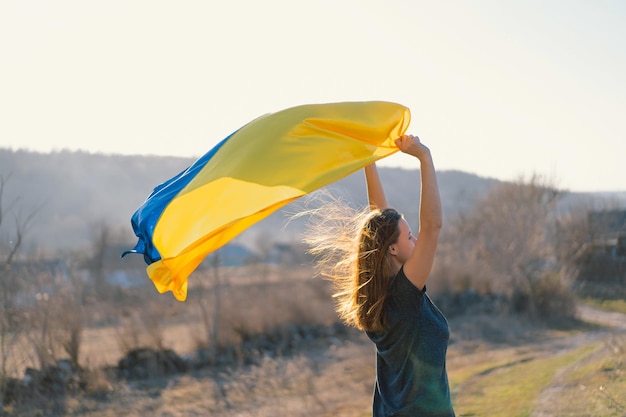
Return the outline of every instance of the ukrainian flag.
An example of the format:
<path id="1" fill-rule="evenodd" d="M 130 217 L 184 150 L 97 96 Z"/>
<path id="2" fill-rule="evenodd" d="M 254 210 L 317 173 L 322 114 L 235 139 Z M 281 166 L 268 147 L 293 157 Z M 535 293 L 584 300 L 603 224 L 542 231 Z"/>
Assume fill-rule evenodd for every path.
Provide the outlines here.
<path id="1" fill-rule="evenodd" d="M 373 162 L 398 151 L 394 140 L 405 133 L 410 121 L 410 113 L 407 107 L 394 103 L 375 101 L 303 105 L 260 117 L 241 128 L 222 141 L 183 172 L 155 188 L 144 203 L 132 216 L 132 226 L 139 240 L 134 249 L 123 253 L 142 253 L 148 266 L 147 273 L 160 293 L 171 291 L 178 300 L 184 301 L 187 295 L 188 277 L 208 254 L 218 249 L 253 224 L 268 216 L 281 207 L 306 194 L 336 181 Z"/>

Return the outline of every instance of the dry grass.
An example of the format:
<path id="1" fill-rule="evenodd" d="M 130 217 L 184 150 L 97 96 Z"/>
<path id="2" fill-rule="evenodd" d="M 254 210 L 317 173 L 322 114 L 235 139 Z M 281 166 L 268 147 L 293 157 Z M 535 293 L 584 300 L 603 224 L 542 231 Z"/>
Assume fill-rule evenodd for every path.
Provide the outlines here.
<path id="1" fill-rule="evenodd" d="M 70 398 L 66 401 L 68 413 L 84 416 L 111 417 L 117 415 L 191 416 L 196 415 L 240 416 L 325 416 L 364 417 L 370 415 L 371 399 L 374 380 L 374 352 L 370 342 L 361 334 L 354 332 L 346 339 L 305 347 L 293 357 L 267 357 L 253 365 L 216 371 L 209 369 L 161 380 L 121 383 L 110 389 L 107 401 L 84 398 Z M 448 366 L 456 412 L 460 416 L 575 416 L 588 415 L 619 416 L 623 406 L 619 393 L 626 389 L 623 367 L 625 359 L 623 338 L 590 337 L 580 332 L 567 333 L 537 332 L 535 343 L 491 343 L 474 339 L 457 341 L 450 346 Z M 541 407 L 551 414 L 537 414 Z M 456 324 L 453 318 L 451 325 L 454 330 Z"/>
<path id="2" fill-rule="evenodd" d="M 168 295 L 159 295 L 152 287 L 132 292 L 122 292 L 118 298 L 120 304 L 100 303 L 94 298 L 85 309 L 86 326 L 83 331 L 79 359 L 80 366 L 92 375 L 86 381 L 96 387 L 87 389 L 102 392 L 109 382 L 97 371 L 105 367 L 116 366 L 119 360 L 131 349 L 142 347 L 155 347 L 172 349 L 180 355 L 194 355 L 199 347 L 205 346 L 209 341 L 202 324 L 201 312 L 197 304 L 197 289 L 209 280 L 200 273 L 193 277 L 194 286 L 186 303 L 180 303 Z M 311 269 L 295 267 L 289 268 L 266 267 L 265 282 L 261 282 L 253 267 L 236 269 L 223 268 L 227 278 L 220 291 L 222 300 L 219 343 L 223 346 L 236 345 L 244 339 L 294 323 L 312 326 L 328 326 L 336 321 L 327 281 L 310 279 Z M 21 378 L 27 367 L 38 367 L 34 346 L 25 335 L 20 335 L 11 345 L 11 356 L 5 365 L 10 377 Z M 63 350 L 60 345 L 54 353 L 56 359 L 64 358 Z"/>
<path id="3" fill-rule="evenodd" d="M 200 309 L 193 288 L 187 303 L 179 303 L 150 290 L 130 307 L 126 306 L 108 321 L 117 325 L 84 328 L 80 362 L 86 371 L 83 377 L 84 389 L 66 392 L 44 408 L 32 404 L 25 408 L 5 407 L 7 415 L 42 416 L 72 415 L 84 417 L 151 416 L 323 416 L 366 417 L 370 413 L 375 371 L 374 350 L 368 339 L 357 331 L 305 342 L 288 354 L 277 352 L 257 355 L 254 361 L 202 368 L 169 377 L 135 381 L 117 380 L 106 372 L 105 366 L 115 365 L 130 346 L 157 345 L 171 349 L 182 355 L 194 355 L 201 341 L 206 341 Z M 624 416 L 624 403 L 619 394 L 626 392 L 626 378 L 623 371 L 626 358 L 624 338 L 588 333 L 591 328 L 563 331 L 542 328 L 515 317 L 474 316 L 450 318 L 452 337 L 448 358 L 448 369 L 457 416 L 574 416 L 587 415 Z M 289 270 L 267 270 L 267 283 L 252 279 L 253 270 L 232 270 L 221 290 L 220 344 L 238 344 L 247 337 L 292 323 L 326 326 L 336 321 L 327 282 L 309 279 L 303 270 L 292 276 Z M 148 329 L 146 314 L 159 319 L 157 328 Z M 211 278 L 195 276 L 195 286 Z"/>
<path id="4" fill-rule="evenodd" d="M 105 400 L 84 396 L 67 398 L 65 412 L 72 415 L 110 417 L 121 415 L 134 416 L 152 415 L 157 416 L 196 416 L 205 415 L 226 416 L 344 416 L 363 417 L 369 415 L 374 372 L 371 346 L 360 334 L 355 339 L 303 350 L 301 354 L 291 357 L 266 358 L 251 366 L 217 370 L 207 369 L 166 379 L 120 383 L 111 388 Z"/>

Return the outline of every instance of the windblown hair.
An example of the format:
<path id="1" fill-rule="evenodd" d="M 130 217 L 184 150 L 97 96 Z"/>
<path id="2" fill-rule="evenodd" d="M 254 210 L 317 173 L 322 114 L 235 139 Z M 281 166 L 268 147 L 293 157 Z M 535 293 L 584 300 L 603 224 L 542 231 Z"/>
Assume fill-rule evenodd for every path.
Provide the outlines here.
<path id="1" fill-rule="evenodd" d="M 348 324 L 366 331 L 381 331 L 385 326 L 384 308 L 388 293 L 388 284 L 394 273 L 388 253 L 389 246 L 397 242 L 399 231 L 398 223 L 402 216 L 394 209 L 358 211 L 336 200 L 317 209 L 306 211 L 310 221 L 307 235 L 304 240 L 310 247 L 309 252 L 319 257 L 317 265 L 321 275 L 331 279 L 335 286 L 336 309 L 342 319 Z"/>

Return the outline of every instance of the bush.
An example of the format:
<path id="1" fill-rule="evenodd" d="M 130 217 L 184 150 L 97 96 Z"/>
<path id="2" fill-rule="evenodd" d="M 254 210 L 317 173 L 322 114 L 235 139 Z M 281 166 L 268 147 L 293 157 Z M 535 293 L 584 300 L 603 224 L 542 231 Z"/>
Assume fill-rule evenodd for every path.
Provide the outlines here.
<path id="1" fill-rule="evenodd" d="M 531 287 L 530 296 L 531 301 L 528 312 L 535 318 L 545 320 L 550 323 L 560 324 L 573 320 L 576 314 L 576 301 L 573 294 L 563 282 L 560 275 L 555 273 L 547 273 L 534 281 Z"/>

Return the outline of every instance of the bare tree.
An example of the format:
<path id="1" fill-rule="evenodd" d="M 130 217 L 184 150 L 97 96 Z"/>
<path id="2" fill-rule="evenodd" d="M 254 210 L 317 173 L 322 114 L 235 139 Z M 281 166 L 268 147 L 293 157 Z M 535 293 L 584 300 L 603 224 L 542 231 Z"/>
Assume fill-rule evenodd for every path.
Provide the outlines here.
<path id="1" fill-rule="evenodd" d="M 216 362 L 219 351 L 219 331 L 221 316 L 221 292 L 223 285 L 220 267 L 221 267 L 221 255 L 219 250 L 210 255 L 208 259 L 211 266 L 211 282 L 209 287 L 202 284 L 198 291 L 198 302 L 205 331 L 207 344 L 210 350 L 210 361 Z M 208 297 L 211 293 L 211 298 Z"/>
<path id="2" fill-rule="evenodd" d="M 4 382 L 9 375 L 16 373 L 34 358 L 41 369 L 56 362 L 58 350 L 62 347 L 69 356 L 74 366 L 78 368 L 78 358 L 83 326 L 83 317 L 80 304 L 81 286 L 79 281 L 71 279 L 71 274 L 64 261 L 39 259 L 33 256 L 23 256 L 25 239 L 32 221 L 41 207 L 25 214 L 18 206 L 18 199 L 8 204 L 3 199 L 8 178 L 0 176 L 0 242 L 10 242 L 0 246 L 0 358 L 0 383 L 4 389 Z M 12 217 L 14 221 L 13 225 L 6 222 Z"/>
<path id="3" fill-rule="evenodd" d="M 475 280 L 469 286 L 480 284 L 482 290 L 508 295 L 515 310 L 527 312 L 533 315 L 543 310 L 543 303 L 553 304 L 553 300 L 538 291 L 553 291 L 562 289 L 557 272 L 556 277 L 546 278 L 553 272 L 549 267 L 554 260 L 555 251 L 552 242 L 552 227 L 556 205 L 561 192 L 546 179 L 538 175 L 533 175 L 528 179 L 521 178 L 511 183 L 503 183 L 495 185 L 470 213 L 460 215 L 457 221 L 452 224 L 453 233 L 447 236 L 446 259 L 457 264 L 457 271 L 471 271 L 471 279 L 464 275 L 463 279 Z M 562 297 L 567 298 L 566 291 Z"/>
<path id="4" fill-rule="evenodd" d="M 477 260 L 485 262 L 497 275 L 518 281 L 517 285 L 526 286 L 525 272 L 534 260 L 551 256 L 551 248 L 548 242 L 548 219 L 555 206 L 559 192 L 538 176 L 534 175 L 528 181 L 521 179 L 515 182 L 496 185 L 477 205 L 473 211 L 460 217 L 457 223 L 464 249 L 460 254 L 464 253 Z M 503 282 L 504 286 L 509 287 L 510 282 Z"/>
<path id="5" fill-rule="evenodd" d="M 111 244 L 112 237 L 110 227 L 102 223 L 94 227 L 93 226 L 94 233 L 92 243 L 90 270 L 91 275 L 94 281 L 94 288 L 96 293 L 101 295 L 105 294 L 106 281 L 105 266 L 105 261 L 107 249 Z"/>
<path id="6" fill-rule="evenodd" d="M 0 176 L 0 230 L 6 238 L 1 240 L 0 253 L 2 265 L 10 265 L 17 255 L 23 245 L 24 238 L 32 221 L 39 210 L 38 208 L 29 213 L 25 213 L 16 207 L 18 200 L 5 204 L 4 199 L 5 188 L 10 176 L 4 177 Z M 10 226 L 6 225 L 6 221 L 9 216 L 13 217 L 14 225 L 12 232 L 7 230 Z"/>
<path id="7" fill-rule="evenodd" d="M 25 237 L 33 219 L 38 211 L 38 208 L 30 213 L 26 213 L 17 206 L 18 200 L 7 203 L 4 198 L 6 187 L 11 175 L 0 176 L 0 387 L 4 396 L 5 381 L 15 366 L 19 366 L 15 357 L 19 340 L 24 330 L 22 316 L 18 303 L 18 295 L 22 286 L 22 282 L 13 265 L 23 247 Z M 12 226 L 8 223 L 10 219 L 14 220 Z"/>
<path id="8" fill-rule="evenodd" d="M 69 357 L 73 369 L 80 369 L 79 359 L 83 333 L 85 325 L 83 298 L 83 283 L 81 279 L 77 277 L 76 270 L 76 265 L 69 265 L 70 285 L 62 287 L 57 295 L 59 301 L 58 306 L 58 319 L 62 325 L 62 330 L 58 335 L 58 344 L 62 346 L 65 352 Z"/>

